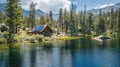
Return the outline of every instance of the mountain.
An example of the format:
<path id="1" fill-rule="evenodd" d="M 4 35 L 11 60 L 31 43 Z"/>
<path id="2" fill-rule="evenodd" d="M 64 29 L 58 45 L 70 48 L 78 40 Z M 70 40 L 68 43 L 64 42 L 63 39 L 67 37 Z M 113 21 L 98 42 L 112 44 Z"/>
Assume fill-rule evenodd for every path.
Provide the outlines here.
<path id="1" fill-rule="evenodd" d="M 112 8 L 115 10 L 120 8 L 120 3 L 116 3 L 118 4 L 113 4 L 103 5 L 93 8 L 95 9 L 88 10 L 94 13 L 95 14 L 99 14 L 99 11 L 101 8 L 102 12 L 108 13 L 106 12 L 110 12 Z"/>
<path id="2" fill-rule="evenodd" d="M 45 13 L 39 9 L 37 10 L 36 11 L 36 17 L 39 19 L 40 16 L 45 16 L 46 18 L 46 13 Z M 23 8 L 23 16 L 29 16 L 29 10 L 24 10 Z"/>
<path id="3" fill-rule="evenodd" d="M 111 4 L 98 6 L 93 9 L 87 11 L 89 12 L 90 11 L 94 13 L 95 14 L 99 14 L 99 11 L 101 8 L 102 12 L 106 12 L 104 13 L 109 12 L 110 12 L 112 8 L 115 10 L 120 8 L 120 3 L 116 3 L 118 4 Z M 46 18 L 47 13 L 45 13 L 41 10 L 39 9 L 37 10 L 36 11 L 36 16 L 39 20 L 40 16 L 45 16 Z M 4 10 L 6 4 L 4 3 L 0 3 L 0 12 L 1 10 L 4 14 L 5 10 L 4 12 L 5 8 Z M 23 16 L 28 16 L 29 14 L 29 10 L 24 10 L 23 8 Z M 53 18 L 57 19 L 59 15 L 60 14 L 53 14 Z"/>
<path id="4" fill-rule="evenodd" d="M 5 10 L 4 12 L 5 8 L 4 10 L 5 4 L 6 3 L 0 3 L 0 12 L 1 10 L 4 14 Z"/>
<path id="5" fill-rule="evenodd" d="M 38 9 L 37 11 L 36 9 L 36 16 L 39 20 L 40 16 L 45 16 L 46 18 L 47 14 L 48 13 L 44 13 L 42 10 Z M 5 15 L 5 7 L 6 3 L 0 3 L 0 11 L 2 11 Z M 24 10 L 23 8 L 23 16 L 29 16 L 29 10 Z M 53 14 L 53 16 L 56 20 L 58 18 L 58 14 Z"/>
<path id="6" fill-rule="evenodd" d="M 46 16 L 46 13 L 45 13 L 39 9 L 37 10 L 36 11 L 36 16 L 38 17 L 42 16 L 40 15 Z M 5 11 L 5 7 L 6 3 L 0 3 L 0 12 L 1 10 L 4 14 Z M 29 15 L 29 11 L 28 10 L 24 10 L 23 8 L 23 16 L 28 16 Z"/>

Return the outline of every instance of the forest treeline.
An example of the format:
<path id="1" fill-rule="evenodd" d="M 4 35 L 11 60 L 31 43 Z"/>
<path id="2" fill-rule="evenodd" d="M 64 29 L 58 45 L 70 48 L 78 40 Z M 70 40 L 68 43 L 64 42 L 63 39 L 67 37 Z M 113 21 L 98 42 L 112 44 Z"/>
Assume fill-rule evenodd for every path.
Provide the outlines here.
<path id="1" fill-rule="evenodd" d="M 99 13 L 100 14 L 94 14 L 93 12 L 84 10 L 85 11 L 79 11 L 77 12 L 76 10 L 72 9 L 68 11 L 68 10 L 60 8 L 59 11 L 59 15 L 57 19 L 54 19 L 52 10 L 45 16 L 40 16 L 40 18 L 39 20 L 36 16 L 36 11 L 35 4 L 33 2 L 30 4 L 30 8 L 29 15 L 27 16 L 23 16 L 23 11 L 21 7 L 20 6 L 20 1 L 18 0 L 7 0 L 6 6 L 5 9 L 5 13 L 1 11 L 0 12 L 0 22 L 1 24 L 4 23 L 9 27 L 9 37 L 10 39 L 13 35 L 13 34 L 17 33 L 18 28 L 24 29 L 28 28 L 32 28 L 31 29 L 38 25 L 43 25 L 48 24 L 53 30 L 59 34 L 62 33 L 74 35 L 77 34 L 101 34 L 108 33 L 112 34 L 116 33 L 120 33 L 120 9 L 114 10 L 114 8 L 112 8 L 110 12 L 103 12 L 100 8 Z"/>

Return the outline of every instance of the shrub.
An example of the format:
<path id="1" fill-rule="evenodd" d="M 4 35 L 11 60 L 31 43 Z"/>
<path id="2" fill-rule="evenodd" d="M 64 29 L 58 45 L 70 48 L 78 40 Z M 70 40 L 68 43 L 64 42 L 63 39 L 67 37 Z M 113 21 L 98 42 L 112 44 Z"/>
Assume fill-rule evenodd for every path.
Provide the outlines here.
<path id="1" fill-rule="evenodd" d="M 6 39 L 4 38 L 0 38 L 0 43 L 5 43 L 6 41 Z"/>

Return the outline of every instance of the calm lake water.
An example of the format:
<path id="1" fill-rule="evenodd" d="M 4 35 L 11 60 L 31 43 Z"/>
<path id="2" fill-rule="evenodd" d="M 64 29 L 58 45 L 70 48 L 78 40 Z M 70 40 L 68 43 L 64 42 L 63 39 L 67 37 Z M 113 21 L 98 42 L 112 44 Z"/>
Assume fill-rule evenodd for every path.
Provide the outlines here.
<path id="1" fill-rule="evenodd" d="M 3 52 L 0 52 L 0 67 L 120 67 L 120 38 L 117 37 L 117 38 L 111 40 L 105 41 L 99 41 L 93 40 L 89 38 L 82 38 L 77 40 L 65 41 L 56 41 L 51 43 L 47 43 L 33 44 L 29 45 L 26 43 L 25 45 L 21 44 L 18 48 L 12 48 L 7 51 Z M 45 45 L 46 46 L 41 46 L 41 45 Z"/>

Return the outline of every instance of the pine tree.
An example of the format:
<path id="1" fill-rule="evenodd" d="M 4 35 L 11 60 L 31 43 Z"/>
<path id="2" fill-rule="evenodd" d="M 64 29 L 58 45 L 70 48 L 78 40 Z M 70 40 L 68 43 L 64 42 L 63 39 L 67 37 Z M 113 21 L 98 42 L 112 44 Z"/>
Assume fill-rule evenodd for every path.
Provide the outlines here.
<path id="1" fill-rule="evenodd" d="M 87 20 L 86 11 L 84 11 L 83 14 L 82 27 L 82 32 L 85 36 L 87 28 L 87 27 L 86 23 L 87 25 Z"/>
<path id="2" fill-rule="evenodd" d="M 111 28 L 110 21 L 110 12 L 107 12 L 107 24 L 106 22 L 107 26 L 107 31 L 110 31 L 110 26 Z"/>
<path id="3" fill-rule="evenodd" d="M 33 28 L 36 24 L 36 13 L 35 8 L 35 4 L 33 2 L 30 4 L 30 8 L 29 19 L 29 23 L 28 23 L 30 28 Z"/>
<path id="4" fill-rule="evenodd" d="M 61 33 L 62 31 L 63 33 L 63 21 L 64 23 L 63 18 L 63 12 L 62 8 L 60 8 L 59 13 L 59 25 L 58 25 Z"/>
<path id="5" fill-rule="evenodd" d="M 76 19 L 76 11 L 72 10 L 70 12 L 70 27 L 71 35 L 75 34 L 77 31 L 77 27 L 78 27 Z"/>
<path id="6" fill-rule="evenodd" d="M 114 32 L 118 32 L 118 19 L 119 11 L 117 9 L 115 12 L 115 17 L 114 22 L 115 20 L 114 25 Z"/>
<path id="7" fill-rule="evenodd" d="M 52 27 L 53 27 L 54 19 L 53 18 L 53 14 L 51 10 L 49 13 L 50 22 L 48 24 Z"/>
<path id="8" fill-rule="evenodd" d="M 103 15 L 101 10 L 100 8 L 99 17 L 99 21 L 98 30 L 100 34 L 103 34 L 106 30 L 106 26 L 107 18 L 104 13 Z"/>
<path id="9" fill-rule="evenodd" d="M 68 34 L 69 22 L 69 17 L 67 13 L 67 10 L 65 8 L 64 13 L 64 22 L 65 30 L 65 34 Z"/>
<path id="10" fill-rule="evenodd" d="M 50 23 L 50 18 L 48 14 L 47 15 L 46 20 L 46 24 Z"/>
<path id="11" fill-rule="evenodd" d="M 46 23 L 44 16 L 41 16 L 40 19 L 40 24 L 45 25 Z"/>
<path id="12" fill-rule="evenodd" d="M 1 10 L 0 13 L 0 23 L 3 23 L 4 21 L 4 16 Z"/>
<path id="13" fill-rule="evenodd" d="M 82 33 L 83 28 L 82 24 L 83 26 L 83 12 L 81 10 L 79 17 L 80 19 L 79 24 L 80 30 L 78 30 Z"/>
<path id="14" fill-rule="evenodd" d="M 73 11 L 71 9 L 70 14 L 70 29 L 71 35 L 72 35 L 74 31 L 72 30 L 74 30 L 73 27 L 74 29 L 73 24 L 74 20 L 73 19 Z"/>
<path id="15" fill-rule="evenodd" d="M 114 21 L 115 23 L 114 18 L 114 9 L 112 7 L 110 15 L 110 25 L 111 27 L 110 28 L 111 32 L 114 32 Z"/>
<path id="16" fill-rule="evenodd" d="M 29 26 L 28 22 L 29 18 L 30 17 L 25 16 L 23 19 L 23 21 L 21 25 L 23 29 L 30 27 Z"/>
<path id="17" fill-rule="evenodd" d="M 90 12 L 88 14 L 88 33 L 92 34 L 91 33 L 92 30 L 93 32 L 94 26 L 93 22 L 94 22 L 93 18 L 93 14 L 94 13 Z"/>
<path id="18" fill-rule="evenodd" d="M 21 1 L 17 0 L 7 0 L 7 4 L 5 10 L 7 12 L 5 12 L 7 19 L 6 20 L 7 24 L 9 27 L 9 34 L 8 41 L 9 41 L 13 40 L 13 36 L 15 35 L 13 35 L 15 30 L 15 26 L 17 28 L 19 25 L 21 21 L 21 15 L 22 11 L 20 6 L 19 3 Z"/>
<path id="19" fill-rule="evenodd" d="M 118 33 L 120 33 L 120 9 L 119 7 L 118 16 Z"/>
<path id="20" fill-rule="evenodd" d="M 100 8 L 98 19 L 99 18 L 98 31 L 98 33 L 102 33 L 102 28 L 104 27 L 102 23 L 102 12 Z"/>

